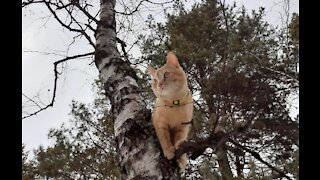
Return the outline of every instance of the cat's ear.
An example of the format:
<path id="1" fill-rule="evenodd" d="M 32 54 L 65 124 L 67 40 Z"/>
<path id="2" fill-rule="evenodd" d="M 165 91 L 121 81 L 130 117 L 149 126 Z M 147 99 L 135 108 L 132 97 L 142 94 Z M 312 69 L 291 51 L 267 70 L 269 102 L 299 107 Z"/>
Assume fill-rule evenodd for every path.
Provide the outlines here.
<path id="1" fill-rule="evenodd" d="M 149 65 L 147 69 L 149 73 L 150 74 L 153 76 L 154 76 L 156 69 L 150 66 Z"/>
<path id="2" fill-rule="evenodd" d="M 167 58 L 167 62 L 166 62 L 167 64 L 177 68 L 181 67 L 180 66 L 178 59 L 174 53 L 170 51 L 169 53 L 168 51 Z"/>

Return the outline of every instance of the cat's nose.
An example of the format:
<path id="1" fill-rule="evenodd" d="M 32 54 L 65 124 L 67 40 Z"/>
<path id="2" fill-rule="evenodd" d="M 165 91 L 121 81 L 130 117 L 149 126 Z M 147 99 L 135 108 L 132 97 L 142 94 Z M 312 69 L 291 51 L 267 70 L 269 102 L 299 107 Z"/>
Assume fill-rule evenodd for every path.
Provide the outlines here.
<path id="1" fill-rule="evenodd" d="M 163 89 L 163 83 L 159 82 L 158 85 L 159 88 Z"/>

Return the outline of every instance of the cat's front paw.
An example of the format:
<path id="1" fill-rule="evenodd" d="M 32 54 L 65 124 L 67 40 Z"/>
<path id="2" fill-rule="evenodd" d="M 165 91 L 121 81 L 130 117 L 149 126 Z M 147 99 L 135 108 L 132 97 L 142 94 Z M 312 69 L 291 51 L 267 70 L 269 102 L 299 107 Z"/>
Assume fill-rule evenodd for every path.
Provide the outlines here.
<path id="1" fill-rule="evenodd" d="M 175 155 L 175 150 L 174 146 L 172 146 L 168 148 L 164 151 L 164 156 L 169 160 L 173 159 Z"/>

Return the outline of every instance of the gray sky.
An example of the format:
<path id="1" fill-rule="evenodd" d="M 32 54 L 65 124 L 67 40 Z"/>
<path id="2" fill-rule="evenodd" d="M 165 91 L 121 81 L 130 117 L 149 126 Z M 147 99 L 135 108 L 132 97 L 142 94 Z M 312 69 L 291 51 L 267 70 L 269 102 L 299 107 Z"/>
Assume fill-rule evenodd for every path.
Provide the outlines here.
<path id="1" fill-rule="evenodd" d="M 34 50 L 66 55 L 73 55 L 77 53 L 84 53 L 92 51 L 86 44 L 81 46 L 81 42 L 73 46 L 67 51 L 66 48 L 72 40 L 72 35 L 65 30 L 63 31 L 59 24 L 52 19 L 45 24 L 41 19 L 34 17 L 23 16 L 22 29 L 22 49 L 23 53 L 22 60 L 22 92 L 29 97 L 41 97 L 42 103 L 48 103 L 51 99 L 53 84 L 53 62 L 63 58 L 62 56 L 52 55 L 48 56 L 37 53 L 25 52 L 26 51 Z M 69 118 L 71 100 L 76 100 L 85 103 L 91 103 L 94 94 L 91 89 L 93 80 L 98 77 L 98 71 L 94 65 L 89 66 L 93 58 L 86 58 L 88 59 L 72 60 L 65 65 L 63 74 L 59 78 L 55 103 L 53 107 L 39 113 L 35 116 L 22 120 L 22 142 L 26 144 L 26 150 L 36 149 L 39 145 L 48 146 L 51 142 L 48 140 L 47 135 L 50 128 L 57 128 L 64 122 L 68 122 Z M 238 5 L 244 5 L 247 10 L 256 9 L 261 6 L 266 8 L 266 15 L 265 20 L 274 25 L 281 25 L 280 13 L 284 11 L 282 5 L 283 0 L 236 0 Z M 290 3 L 291 12 L 299 12 L 299 0 L 291 0 Z M 40 7 L 31 11 L 41 14 L 44 8 Z M 140 54 L 139 50 L 136 48 L 129 52 L 135 55 Z M 33 13 L 29 10 L 23 10 L 23 15 Z M 235 2 L 232 0 L 226 0 L 226 3 L 230 3 Z M 157 18 L 160 20 L 163 16 L 159 15 Z M 295 104 L 298 104 L 298 99 L 295 99 Z M 298 110 L 296 107 L 294 110 Z"/>

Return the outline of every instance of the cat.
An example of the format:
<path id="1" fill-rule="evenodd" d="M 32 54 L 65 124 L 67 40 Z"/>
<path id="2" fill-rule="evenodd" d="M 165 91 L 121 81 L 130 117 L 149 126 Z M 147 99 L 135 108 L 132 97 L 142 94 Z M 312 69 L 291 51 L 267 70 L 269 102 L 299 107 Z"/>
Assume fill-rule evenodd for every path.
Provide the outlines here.
<path id="1" fill-rule="evenodd" d="M 164 156 L 169 160 L 173 159 L 175 155 L 175 151 L 179 148 L 182 143 L 187 140 L 188 134 L 190 130 L 190 124 L 193 114 L 193 100 L 192 95 L 189 89 L 186 75 L 179 63 L 178 59 L 174 53 L 170 51 L 167 54 L 167 60 L 165 65 L 158 69 L 156 69 L 150 66 L 147 69 L 152 78 L 151 88 L 157 98 L 152 115 L 152 122 L 161 146 Z M 187 162 L 187 157 L 185 153 L 177 159 L 177 163 L 180 169 L 179 172 L 184 173 Z"/>

